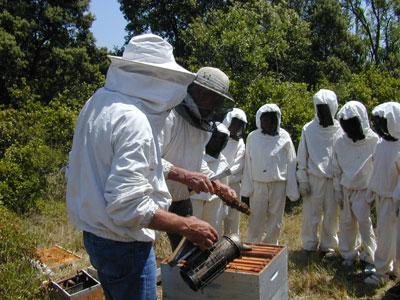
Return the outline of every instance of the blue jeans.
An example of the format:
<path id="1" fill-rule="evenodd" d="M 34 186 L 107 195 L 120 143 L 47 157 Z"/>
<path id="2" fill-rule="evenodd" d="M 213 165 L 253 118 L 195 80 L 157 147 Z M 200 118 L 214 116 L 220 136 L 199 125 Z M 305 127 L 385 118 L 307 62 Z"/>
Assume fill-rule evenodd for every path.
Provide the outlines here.
<path id="1" fill-rule="evenodd" d="M 84 245 L 89 255 L 91 264 L 97 269 L 99 280 L 101 283 L 107 300 L 156 300 L 156 260 L 151 242 L 120 242 L 102 238 L 88 232 L 83 231 L 83 235 Z"/>

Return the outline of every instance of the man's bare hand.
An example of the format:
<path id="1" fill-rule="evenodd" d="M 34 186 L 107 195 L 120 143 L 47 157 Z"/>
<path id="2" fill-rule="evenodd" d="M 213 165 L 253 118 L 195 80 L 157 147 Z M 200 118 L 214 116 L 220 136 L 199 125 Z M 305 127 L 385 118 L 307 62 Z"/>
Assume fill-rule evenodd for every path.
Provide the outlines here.
<path id="1" fill-rule="evenodd" d="M 186 220 L 186 225 L 181 234 L 201 249 L 204 250 L 210 248 L 218 239 L 218 234 L 216 230 L 209 224 L 195 217 L 187 217 Z"/>
<path id="2" fill-rule="evenodd" d="M 186 171 L 185 176 L 185 183 L 189 188 L 197 193 L 203 192 L 208 193 L 214 193 L 214 188 L 212 183 L 209 179 L 207 175 L 201 173 L 195 172 Z"/>
<path id="3" fill-rule="evenodd" d="M 193 172 L 176 166 L 172 166 L 167 176 L 167 179 L 179 182 L 188 186 L 189 189 L 197 193 L 203 192 L 208 193 L 214 193 L 213 185 L 209 179 L 207 175 L 197 172 Z"/>
<path id="4" fill-rule="evenodd" d="M 212 182 L 214 186 L 215 194 L 227 200 L 228 202 L 237 201 L 238 197 L 238 196 L 234 190 L 227 185 L 221 183 L 221 182 L 217 180 Z"/>

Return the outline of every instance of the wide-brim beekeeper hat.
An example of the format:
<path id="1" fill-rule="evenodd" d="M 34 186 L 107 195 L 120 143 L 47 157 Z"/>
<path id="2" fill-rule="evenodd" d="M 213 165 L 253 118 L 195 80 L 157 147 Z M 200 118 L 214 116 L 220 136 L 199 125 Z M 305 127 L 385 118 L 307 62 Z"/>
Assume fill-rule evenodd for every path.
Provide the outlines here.
<path id="1" fill-rule="evenodd" d="M 208 67 L 203 67 L 198 70 L 194 83 L 201 86 L 206 89 L 210 90 L 222 96 L 231 101 L 235 101 L 229 93 L 229 79 L 227 75 L 218 68 Z"/>
<path id="2" fill-rule="evenodd" d="M 176 62 L 173 53 L 173 47 L 161 37 L 153 34 L 141 34 L 143 35 L 134 36 L 125 47 L 122 57 L 109 55 L 108 56 L 114 66 L 125 69 L 128 71 L 149 72 L 158 74 L 164 78 L 169 78 L 173 81 L 180 79 L 182 79 L 177 81 L 193 81 L 195 77 L 195 74 L 187 70 L 178 64 Z"/>

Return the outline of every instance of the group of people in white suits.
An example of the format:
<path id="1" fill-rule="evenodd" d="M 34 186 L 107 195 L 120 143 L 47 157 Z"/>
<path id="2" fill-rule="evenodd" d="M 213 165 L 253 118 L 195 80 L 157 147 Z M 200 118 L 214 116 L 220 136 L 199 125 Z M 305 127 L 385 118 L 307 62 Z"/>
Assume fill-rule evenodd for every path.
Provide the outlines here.
<path id="1" fill-rule="evenodd" d="M 398 217 L 400 202 L 400 104 L 396 102 L 383 103 L 373 109 L 370 126 L 367 109 L 359 101 L 350 101 L 344 104 L 338 112 L 337 95 L 331 90 L 321 89 L 313 97 L 315 118 L 304 125 L 297 153 L 288 132 L 281 128 L 282 113 L 276 104 L 266 104 L 260 107 L 256 114 L 256 129 L 249 134 L 245 144 L 242 138 L 247 122 L 246 114 L 238 108 L 233 109 L 210 137 L 206 150 L 205 161 L 214 173 L 219 173 L 229 167 L 233 173 L 223 181 L 241 195 L 242 201 L 249 203 L 252 211 L 248 224 L 247 241 L 277 244 L 282 227 L 286 197 L 293 201 L 303 198 L 303 219 L 301 236 L 304 250 L 308 252 L 320 251 L 327 257 L 333 256 L 338 249 L 345 266 L 352 266 L 357 259 L 365 263 L 365 272 L 370 275 L 364 281 L 369 284 L 379 285 L 385 282 L 390 274 L 395 274 L 400 257 L 400 238 Z M 239 233 L 239 212 L 226 207 L 217 196 L 203 193 L 192 196 L 194 215 L 204 219 L 217 228 L 219 234 Z M 376 206 L 377 225 L 374 231 L 370 215 L 373 202 Z"/>

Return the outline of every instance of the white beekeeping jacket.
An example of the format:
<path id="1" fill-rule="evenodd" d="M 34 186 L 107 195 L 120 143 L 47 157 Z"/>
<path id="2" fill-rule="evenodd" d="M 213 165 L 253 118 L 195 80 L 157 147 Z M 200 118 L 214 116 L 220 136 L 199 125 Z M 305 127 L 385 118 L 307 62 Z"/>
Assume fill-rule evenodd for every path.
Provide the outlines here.
<path id="1" fill-rule="evenodd" d="M 229 176 L 228 179 L 229 184 L 239 183 L 242 179 L 244 166 L 245 146 L 244 142 L 242 138 L 237 141 L 231 138 L 229 138 L 228 142 L 225 148 L 223 149 L 222 154 L 225 156 L 230 168 L 232 175 Z M 223 123 L 228 129 L 234 117 L 247 123 L 246 114 L 241 109 L 235 108 L 228 113 L 223 122 Z"/>
<path id="2" fill-rule="evenodd" d="M 304 126 L 302 132 L 297 154 L 298 169 L 297 172 L 297 178 L 299 182 L 309 182 L 308 173 L 318 177 L 333 178 L 333 168 L 332 164 L 333 156 L 333 146 L 336 141 L 342 134 L 342 130 L 338 121 L 334 119 L 338 106 L 337 99 L 335 93 L 331 91 L 322 89 L 313 96 L 313 101 L 315 112 L 315 118 Z M 332 116 L 334 124 L 325 128 L 320 125 L 316 107 L 317 104 L 326 104 L 329 106 Z"/>
<path id="3" fill-rule="evenodd" d="M 374 169 L 373 174 L 368 186 L 369 190 L 373 191 L 381 196 L 390 198 L 394 197 L 394 193 L 400 179 L 400 169 L 397 162 L 400 152 L 400 104 L 396 102 L 389 102 L 378 105 L 372 112 L 373 115 L 379 116 L 387 119 L 388 133 L 399 141 L 387 141 L 381 137 L 380 139 L 373 157 Z"/>
<path id="4" fill-rule="evenodd" d="M 80 229 L 91 232 L 101 237 L 119 241 L 154 241 L 155 231 L 146 228 L 157 208 L 168 209 L 171 199 L 163 176 L 160 152 L 157 136 L 167 116 L 166 111 L 179 103 L 184 98 L 188 84 L 193 80 L 194 76 L 181 81 L 168 81 L 172 78 L 158 78 L 157 74 L 137 72 L 136 66 L 126 66 L 122 68 L 114 61 L 108 70 L 105 87 L 100 89 L 88 100 L 79 116 L 74 136 L 72 149 L 69 155 L 69 163 L 67 171 L 67 199 L 70 222 Z"/>
<path id="5" fill-rule="evenodd" d="M 176 111 L 172 110 L 166 119 L 165 124 L 161 132 L 159 140 L 160 140 L 162 161 L 165 174 L 168 173 L 171 164 L 191 171 L 201 172 L 207 175 L 212 175 L 213 173 L 209 169 L 207 165 L 203 160 L 203 157 L 205 153 L 205 146 L 210 138 L 210 133 L 199 129 L 193 126 L 180 115 Z M 181 183 L 171 180 L 167 180 L 167 185 L 172 197 L 172 201 L 179 201 L 191 198 L 188 187 Z"/>
<path id="6" fill-rule="evenodd" d="M 372 155 L 374 154 L 378 140 L 378 136 L 370 128 L 366 108 L 359 102 L 355 101 L 351 101 L 346 103 L 338 113 L 338 118 L 349 119 L 356 116 L 361 122 L 362 129 L 365 136 L 363 140 L 354 142 L 344 133 L 337 141 L 334 146 L 334 185 L 336 190 L 341 190 L 343 186 L 349 189 L 361 190 L 367 188 L 373 171 L 373 166 Z"/>
<path id="7" fill-rule="evenodd" d="M 245 165 L 241 189 L 241 196 L 250 197 L 253 192 L 253 181 L 268 183 L 279 181 L 286 181 L 286 195 L 293 201 L 297 200 L 299 196 L 298 188 L 296 178 L 296 155 L 293 143 L 292 142 L 289 133 L 280 127 L 281 117 L 281 113 L 277 105 L 273 104 L 266 104 L 257 111 L 256 118 L 256 124 L 258 129 L 250 133 L 247 139 L 246 144 Z M 278 113 L 278 135 L 272 136 L 262 133 L 260 123 L 261 114 L 268 111 L 274 111 Z"/>

